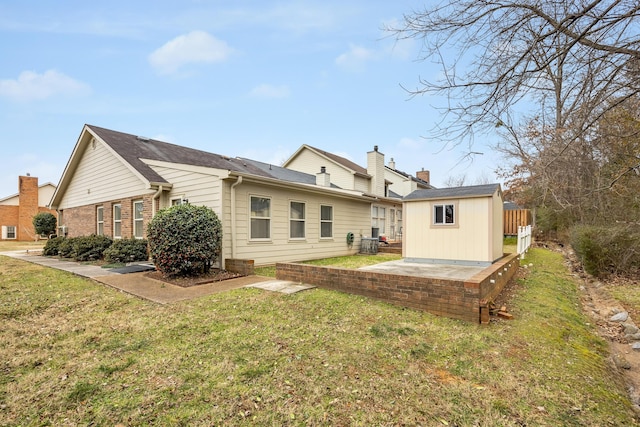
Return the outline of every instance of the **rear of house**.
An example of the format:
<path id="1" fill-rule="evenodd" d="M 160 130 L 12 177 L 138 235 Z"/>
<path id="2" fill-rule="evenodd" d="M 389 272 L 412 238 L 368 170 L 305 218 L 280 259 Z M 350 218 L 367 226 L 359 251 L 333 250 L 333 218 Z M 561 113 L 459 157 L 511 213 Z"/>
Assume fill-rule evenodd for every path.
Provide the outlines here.
<path id="1" fill-rule="evenodd" d="M 1 240 L 32 241 L 38 238 L 33 225 L 33 217 L 40 212 L 48 212 L 55 215 L 55 211 L 49 209 L 47 206 L 55 189 L 54 185 L 50 183 L 39 185 L 37 177 L 33 177 L 28 176 L 19 176 L 18 181 L 18 186 L 19 190 L 17 194 L 0 199 L 0 218 Z"/>
<path id="2" fill-rule="evenodd" d="M 405 227 L 406 232 L 403 241 L 403 255 L 408 261 L 459 264 L 468 265 L 489 265 L 503 256 L 503 210 L 502 192 L 499 184 L 483 185 L 440 189 L 418 190 L 404 197 Z"/>

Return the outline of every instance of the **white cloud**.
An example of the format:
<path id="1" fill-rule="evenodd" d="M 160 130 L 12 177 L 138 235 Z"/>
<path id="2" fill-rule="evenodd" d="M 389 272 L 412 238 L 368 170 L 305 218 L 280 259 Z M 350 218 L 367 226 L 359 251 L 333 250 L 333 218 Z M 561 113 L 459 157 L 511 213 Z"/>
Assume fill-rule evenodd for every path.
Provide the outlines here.
<path id="1" fill-rule="evenodd" d="M 276 86 L 268 84 L 260 84 L 251 90 L 250 95 L 254 97 L 265 98 L 287 98 L 290 94 L 290 90 L 288 86 L 284 85 Z"/>
<path id="2" fill-rule="evenodd" d="M 149 62 L 160 74 L 172 74 L 176 72 L 185 65 L 193 63 L 213 63 L 222 62 L 228 59 L 233 50 L 226 42 L 218 39 L 203 31 L 193 31 L 187 34 L 179 36 L 169 41 L 149 55 Z"/>
<path id="3" fill-rule="evenodd" d="M 406 149 L 418 149 L 422 148 L 423 142 L 424 141 L 422 141 L 407 137 L 404 137 L 399 140 L 398 145 L 400 147 Z"/>
<path id="4" fill-rule="evenodd" d="M 12 79 L 0 80 L 0 96 L 9 98 L 20 101 L 42 100 L 56 95 L 71 96 L 79 96 L 88 94 L 91 91 L 89 86 L 66 75 L 55 70 L 49 70 L 41 74 L 31 71 L 25 71 L 20 74 L 16 80 Z"/>
<path id="5" fill-rule="evenodd" d="M 366 62 L 376 59 L 377 55 L 375 51 L 359 46 L 351 44 L 349 51 L 340 55 L 336 58 L 335 63 L 340 67 L 350 71 L 363 71 Z"/>

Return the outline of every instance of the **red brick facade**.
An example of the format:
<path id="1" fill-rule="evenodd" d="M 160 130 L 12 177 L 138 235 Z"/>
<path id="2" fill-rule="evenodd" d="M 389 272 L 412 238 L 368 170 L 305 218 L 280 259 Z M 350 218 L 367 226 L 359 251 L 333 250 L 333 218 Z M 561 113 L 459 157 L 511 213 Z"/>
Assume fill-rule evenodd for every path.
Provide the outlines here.
<path id="1" fill-rule="evenodd" d="M 276 279 L 287 280 L 315 285 L 319 287 L 365 296 L 386 301 L 394 304 L 426 311 L 433 314 L 478 323 L 488 323 L 488 309 L 487 304 L 491 299 L 495 298 L 517 271 L 520 266 L 516 254 L 510 254 L 485 269 L 468 280 L 453 280 L 392 274 L 350 269 L 317 266 L 293 263 L 276 263 Z"/>
<path id="2" fill-rule="evenodd" d="M 146 238 L 146 230 L 148 222 L 152 219 L 152 193 L 139 196 L 109 201 L 102 203 L 64 209 L 60 211 L 60 225 L 66 226 L 66 233 L 67 237 L 73 237 L 84 236 L 92 234 L 98 234 L 97 207 L 103 207 L 103 234 L 110 237 L 115 238 L 114 233 L 114 224 L 113 217 L 114 205 L 120 205 L 121 209 L 121 238 L 128 238 L 134 237 L 134 217 L 133 208 L 134 202 L 142 200 L 143 204 L 143 238 Z"/>
<path id="3" fill-rule="evenodd" d="M 18 185 L 19 189 L 18 196 L 19 204 L 16 206 L 4 205 L 0 206 L 0 226 L 9 226 L 16 227 L 16 238 L 7 240 L 27 241 L 36 240 L 37 238 L 33 224 L 33 217 L 40 212 L 48 212 L 57 216 L 56 212 L 38 204 L 39 198 L 38 177 L 20 176 Z"/>

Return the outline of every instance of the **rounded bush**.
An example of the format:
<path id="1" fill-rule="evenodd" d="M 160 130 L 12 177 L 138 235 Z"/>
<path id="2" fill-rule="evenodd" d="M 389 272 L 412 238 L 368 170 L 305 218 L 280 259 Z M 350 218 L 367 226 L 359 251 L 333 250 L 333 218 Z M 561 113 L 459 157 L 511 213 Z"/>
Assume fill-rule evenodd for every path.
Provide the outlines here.
<path id="1" fill-rule="evenodd" d="M 43 249 L 43 256 L 59 256 L 59 248 L 61 244 L 65 239 L 64 237 L 60 236 L 47 240 L 47 241 Z"/>
<path id="2" fill-rule="evenodd" d="M 43 235 L 47 235 L 55 234 L 56 231 L 57 221 L 56 217 L 52 214 L 48 212 L 41 212 L 33 216 L 32 221 L 36 234 Z"/>
<path id="3" fill-rule="evenodd" d="M 144 261 L 148 260 L 148 241 L 143 239 L 129 238 L 131 239 L 121 239 L 117 240 L 107 249 L 103 253 L 105 261 L 112 263 L 123 263 L 137 261 Z"/>
<path id="4" fill-rule="evenodd" d="M 222 225 L 214 211 L 207 207 L 184 204 L 161 210 L 149 223 L 147 233 L 150 254 L 157 269 L 166 276 L 193 276 L 206 273 L 216 261 L 220 253 L 222 237 Z"/>
<path id="5" fill-rule="evenodd" d="M 110 237 L 92 234 L 88 236 L 83 236 L 74 238 L 73 245 L 73 252 L 72 257 L 78 261 L 90 261 L 102 259 L 104 251 L 112 245 L 113 241 Z"/>

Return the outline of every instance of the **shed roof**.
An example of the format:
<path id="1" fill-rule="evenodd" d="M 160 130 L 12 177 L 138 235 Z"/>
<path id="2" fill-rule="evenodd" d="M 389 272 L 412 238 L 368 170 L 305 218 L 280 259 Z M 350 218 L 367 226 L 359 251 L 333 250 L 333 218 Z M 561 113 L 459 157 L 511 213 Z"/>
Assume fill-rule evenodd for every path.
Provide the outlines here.
<path id="1" fill-rule="evenodd" d="M 403 200 L 408 201 L 422 200 L 445 199 L 467 198 L 480 197 L 487 197 L 493 195 L 496 191 L 500 190 L 500 184 L 494 183 L 496 184 L 492 184 L 469 186 L 435 189 L 424 189 L 416 190 L 404 197 Z"/>

